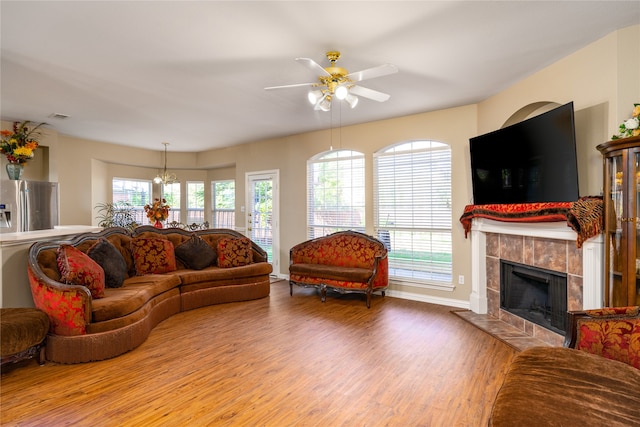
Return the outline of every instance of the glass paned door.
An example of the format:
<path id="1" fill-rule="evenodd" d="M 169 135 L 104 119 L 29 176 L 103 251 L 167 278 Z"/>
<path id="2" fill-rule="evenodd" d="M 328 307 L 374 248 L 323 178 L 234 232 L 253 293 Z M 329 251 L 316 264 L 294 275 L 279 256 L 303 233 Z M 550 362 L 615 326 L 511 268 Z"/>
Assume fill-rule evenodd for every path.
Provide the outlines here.
<path id="1" fill-rule="evenodd" d="M 630 193 L 633 201 L 632 207 L 633 211 L 629 213 L 632 218 L 632 227 L 631 234 L 634 238 L 632 245 L 634 249 L 633 253 L 629 255 L 632 259 L 630 259 L 632 272 L 628 288 L 629 295 L 627 305 L 638 305 L 640 301 L 640 217 L 640 153 L 639 149 L 634 149 L 634 168 L 633 172 L 629 178 L 631 183 Z"/>
<path id="2" fill-rule="evenodd" d="M 609 181 L 607 185 L 609 191 L 607 196 L 611 198 L 611 206 L 614 208 L 606 215 L 607 227 L 609 234 L 607 237 L 609 247 L 607 255 L 607 260 L 609 267 L 609 273 L 606 279 L 608 291 L 606 293 L 605 298 L 609 300 L 607 305 L 619 303 L 626 296 L 620 294 L 623 287 L 622 279 L 623 263 L 623 251 L 625 251 L 623 239 L 623 228 L 624 208 L 625 202 L 623 182 L 624 182 L 623 165 L 623 155 L 607 158 L 607 164 Z"/>
<path id="3" fill-rule="evenodd" d="M 247 174 L 248 189 L 247 214 L 247 228 L 248 236 L 263 249 L 267 252 L 269 262 L 274 266 L 274 273 L 277 273 L 277 266 L 279 265 L 278 246 L 278 206 L 277 185 L 278 175 L 274 172 L 268 173 Z"/>

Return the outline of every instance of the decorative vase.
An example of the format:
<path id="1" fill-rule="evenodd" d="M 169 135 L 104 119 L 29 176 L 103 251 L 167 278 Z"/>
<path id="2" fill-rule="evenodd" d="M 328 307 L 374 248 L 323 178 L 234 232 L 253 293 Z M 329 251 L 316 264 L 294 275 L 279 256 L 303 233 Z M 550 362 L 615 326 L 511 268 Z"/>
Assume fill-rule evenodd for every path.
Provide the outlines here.
<path id="1" fill-rule="evenodd" d="M 12 180 L 19 180 L 21 177 L 23 169 L 23 165 L 22 165 L 18 163 L 9 163 L 6 165 L 6 169 L 9 179 Z"/>
<path id="2" fill-rule="evenodd" d="M 161 229 L 163 228 L 163 225 L 161 221 L 160 220 L 156 220 L 156 221 L 153 226 L 156 228 Z"/>

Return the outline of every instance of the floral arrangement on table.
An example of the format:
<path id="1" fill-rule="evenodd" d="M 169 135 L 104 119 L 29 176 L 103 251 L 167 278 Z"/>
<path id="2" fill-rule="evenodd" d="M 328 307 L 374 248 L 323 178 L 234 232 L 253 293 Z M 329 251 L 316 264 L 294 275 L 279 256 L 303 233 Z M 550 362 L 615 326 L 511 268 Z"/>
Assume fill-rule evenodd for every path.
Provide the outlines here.
<path id="1" fill-rule="evenodd" d="M 163 221 L 167 219 L 169 214 L 170 207 L 164 198 L 163 199 L 155 198 L 153 203 L 150 205 L 148 204 L 144 206 L 144 208 L 147 218 L 152 222 Z"/>
<path id="2" fill-rule="evenodd" d="M 613 140 L 618 139 L 636 136 L 640 136 L 640 104 L 636 103 L 632 112 L 632 117 L 620 124 L 619 129 L 619 134 L 612 137 Z"/>
<path id="3" fill-rule="evenodd" d="M 41 136 L 38 130 L 44 123 L 31 126 L 31 121 L 13 122 L 13 130 L 4 130 L 0 131 L 1 136 L 0 145 L 0 153 L 4 154 L 10 163 L 24 164 L 34 156 L 34 152 L 39 146 L 37 139 Z"/>

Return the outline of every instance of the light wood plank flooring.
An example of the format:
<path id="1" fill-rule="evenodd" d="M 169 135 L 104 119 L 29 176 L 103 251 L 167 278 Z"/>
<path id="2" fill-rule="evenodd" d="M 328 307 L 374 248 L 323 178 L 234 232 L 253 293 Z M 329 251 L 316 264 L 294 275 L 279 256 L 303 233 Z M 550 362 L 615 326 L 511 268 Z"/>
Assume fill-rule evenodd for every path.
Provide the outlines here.
<path id="1" fill-rule="evenodd" d="M 34 360 L 5 371 L 1 377 L 0 423 L 6 426 L 340 426 L 485 426 L 491 406 L 515 350 L 451 313 L 453 308 L 374 295 L 371 308 L 367 310 L 362 296 L 329 294 L 324 305 L 314 290 L 295 287 L 291 298 L 287 281 L 273 283 L 270 297 L 261 300 L 212 306 L 178 314 L 158 325 L 145 343 L 133 351 L 111 360 L 77 365 L 62 365 L 49 362 L 41 368 Z"/>

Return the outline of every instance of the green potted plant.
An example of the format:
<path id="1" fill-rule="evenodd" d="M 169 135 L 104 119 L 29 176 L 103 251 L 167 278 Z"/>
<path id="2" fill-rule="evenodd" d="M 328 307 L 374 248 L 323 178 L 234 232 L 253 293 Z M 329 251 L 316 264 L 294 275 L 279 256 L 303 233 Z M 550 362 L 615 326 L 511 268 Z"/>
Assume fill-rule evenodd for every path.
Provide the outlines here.
<path id="1" fill-rule="evenodd" d="M 98 212 L 98 225 L 103 228 L 114 227 L 122 227 L 131 230 L 135 228 L 139 225 L 135 220 L 134 208 L 129 202 L 110 202 L 97 204 L 95 208 Z"/>

